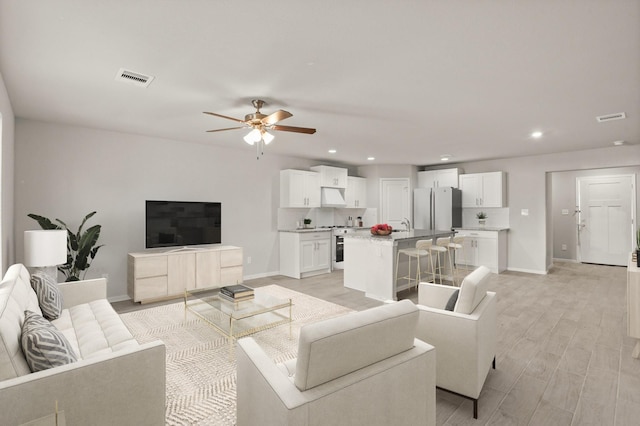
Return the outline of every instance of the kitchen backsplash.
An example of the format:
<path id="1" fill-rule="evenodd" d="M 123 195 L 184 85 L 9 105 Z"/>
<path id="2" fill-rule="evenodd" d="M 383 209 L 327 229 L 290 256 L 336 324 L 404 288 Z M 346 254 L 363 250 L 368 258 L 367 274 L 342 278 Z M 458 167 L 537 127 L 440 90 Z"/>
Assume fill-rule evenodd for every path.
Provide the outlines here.
<path id="1" fill-rule="evenodd" d="M 463 227 L 475 227 L 479 226 L 476 214 L 481 211 L 487 213 L 486 224 L 487 227 L 509 227 L 509 208 L 463 208 L 462 219 Z"/>
<path id="2" fill-rule="evenodd" d="M 319 208 L 312 208 L 308 209 L 300 208 L 278 208 L 278 229 L 281 230 L 293 229 L 297 228 L 298 222 L 302 222 L 306 218 L 312 219 L 311 226 L 315 227 L 330 226 L 347 226 L 350 216 L 353 222 L 353 226 L 357 226 L 357 216 L 363 217 L 363 227 L 370 227 L 377 223 L 377 208 L 357 209 Z"/>

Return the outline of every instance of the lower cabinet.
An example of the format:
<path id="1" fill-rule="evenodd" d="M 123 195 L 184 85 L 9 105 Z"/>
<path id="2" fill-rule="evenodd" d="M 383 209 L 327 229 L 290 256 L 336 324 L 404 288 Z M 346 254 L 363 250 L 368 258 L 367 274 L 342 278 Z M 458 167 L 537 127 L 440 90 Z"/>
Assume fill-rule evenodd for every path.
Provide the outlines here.
<path id="1" fill-rule="evenodd" d="M 243 253 L 242 248 L 231 246 L 214 246 L 216 247 L 198 248 L 173 252 L 150 251 L 128 254 L 128 294 L 136 302 L 142 303 L 183 296 L 185 290 L 216 288 L 226 285 L 238 284 L 243 282 Z"/>
<path id="2" fill-rule="evenodd" d="M 464 236 L 463 250 L 457 253 L 458 258 L 455 262 L 465 265 L 477 267 L 482 265 L 487 267 L 494 273 L 499 273 L 507 269 L 507 230 L 493 231 L 488 230 L 484 231 L 459 229 L 457 236 Z"/>
<path id="3" fill-rule="evenodd" d="M 301 278 L 331 272 L 331 244 L 332 232 L 321 231 L 319 232 L 280 232 L 280 274 L 295 278 Z"/>

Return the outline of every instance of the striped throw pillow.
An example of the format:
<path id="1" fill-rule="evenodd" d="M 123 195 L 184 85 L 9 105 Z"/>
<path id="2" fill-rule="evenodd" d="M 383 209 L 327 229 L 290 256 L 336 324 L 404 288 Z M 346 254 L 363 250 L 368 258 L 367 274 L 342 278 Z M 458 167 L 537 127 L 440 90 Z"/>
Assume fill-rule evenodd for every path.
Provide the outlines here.
<path id="1" fill-rule="evenodd" d="M 77 361 L 77 357 L 66 337 L 47 320 L 39 314 L 27 310 L 25 313 L 25 319 L 22 327 L 21 346 L 27 362 L 32 372 L 44 370 L 54 367 L 68 364 Z"/>
<path id="2" fill-rule="evenodd" d="M 39 305 L 44 317 L 49 320 L 54 320 L 58 318 L 62 311 L 63 302 L 62 295 L 54 278 L 47 274 L 40 272 L 36 272 L 31 275 L 31 285 L 38 297 Z"/>

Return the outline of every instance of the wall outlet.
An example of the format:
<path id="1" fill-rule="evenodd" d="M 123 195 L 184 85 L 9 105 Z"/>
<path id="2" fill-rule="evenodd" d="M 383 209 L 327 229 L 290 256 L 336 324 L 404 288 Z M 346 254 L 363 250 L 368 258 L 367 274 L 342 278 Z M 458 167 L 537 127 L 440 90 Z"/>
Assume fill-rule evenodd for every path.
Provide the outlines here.
<path id="1" fill-rule="evenodd" d="M 252 260 L 251 256 L 248 256 L 247 259 L 247 264 L 251 264 Z"/>
<path id="2" fill-rule="evenodd" d="M 529 214 L 529 210 L 527 209 L 521 209 L 521 215 L 524 216 L 528 216 Z"/>
<path id="3" fill-rule="evenodd" d="M 561 214 L 563 215 L 567 215 L 569 214 L 569 210 L 567 209 L 562 209 Z"/>
<path id="4" fill-rule="evenodd" d="M 567 246 L 566 244 L 562 244 L 561 247 L 562 251 L 566 251 L 567 250 Z"/>

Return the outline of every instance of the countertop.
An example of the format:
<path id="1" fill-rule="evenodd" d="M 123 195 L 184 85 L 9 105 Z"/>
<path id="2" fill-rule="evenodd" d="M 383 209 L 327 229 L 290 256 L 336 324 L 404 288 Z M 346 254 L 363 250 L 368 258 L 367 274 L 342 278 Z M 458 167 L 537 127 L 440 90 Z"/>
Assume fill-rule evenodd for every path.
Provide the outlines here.
<path id="1" fill-rule="evenodd" d="M 405 231 L 393 232 L 389 235 L 385 236 L 376 235 L 372 235 L 369 229 L 364 230 L 359 230 L 353 233 L 344 234 L 344 238 L 368 239 L 374 241 L 397 241 L 421 238 L 429 239 L 434 238 L 451 236 L 454 232 L 450 230 L 426 230 L 416 229 L 409 231 Z"/>
<path id="2" fill-rule="evenodd" d="M 486 226 L 482 227 L 478 226 L 474 227 L 473 226 L 471 227 L 467 227 L 455 228 L 456 231 L 499 231 L 508 230 L 511 228 L 507 227 L 492 227 Z"/>
<path id="3" fill-rule="evenodd" d="M 301 228 L 297 229 L 283 229 L 277 230 L 280 232 L 302 233 L 317 232 L 331 232 L 333 228 Z"/>

